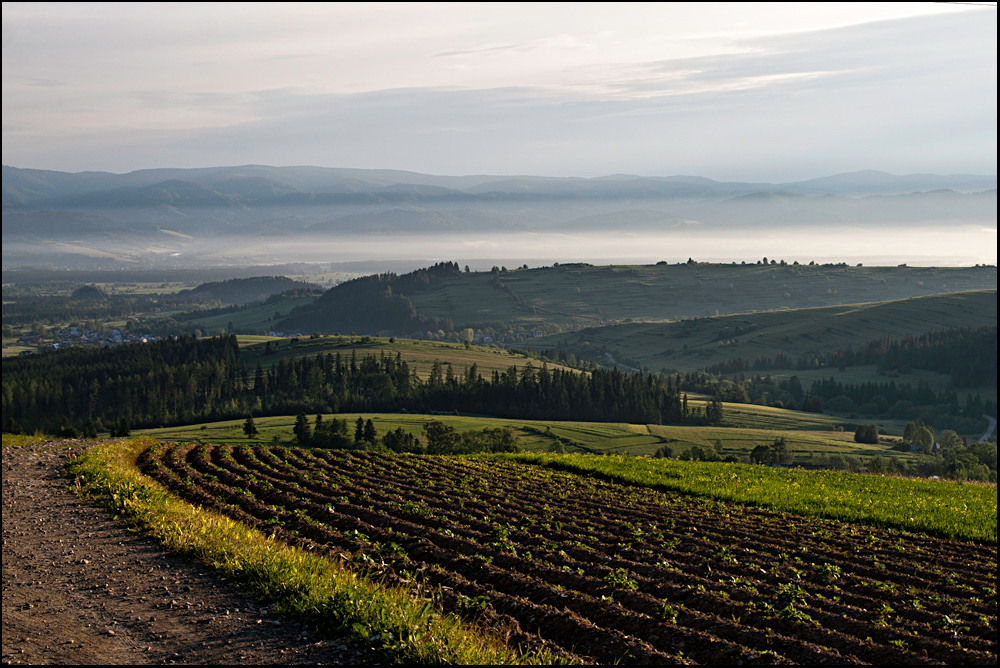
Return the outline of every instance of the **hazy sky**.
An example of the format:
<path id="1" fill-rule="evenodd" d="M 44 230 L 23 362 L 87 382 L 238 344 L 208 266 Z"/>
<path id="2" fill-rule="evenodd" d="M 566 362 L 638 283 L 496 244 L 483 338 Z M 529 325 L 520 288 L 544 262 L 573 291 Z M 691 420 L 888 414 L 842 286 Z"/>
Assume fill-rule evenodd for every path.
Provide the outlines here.
<path id="1" fill-rule="evenodd" d="M 391 168 L 443 174 L 525 174 L 593 176 L 620 172 L 652 175 L 697 174 L 719 179 L 784 181 L 868 168 L 897 172 L 996 174 L 997 80 L 997 9 L 942 4 L 728 5 L 722 4 L 560 5 L 80 5 L 3 3 L 3 164 L 73 171 L 256 164 Z"/>

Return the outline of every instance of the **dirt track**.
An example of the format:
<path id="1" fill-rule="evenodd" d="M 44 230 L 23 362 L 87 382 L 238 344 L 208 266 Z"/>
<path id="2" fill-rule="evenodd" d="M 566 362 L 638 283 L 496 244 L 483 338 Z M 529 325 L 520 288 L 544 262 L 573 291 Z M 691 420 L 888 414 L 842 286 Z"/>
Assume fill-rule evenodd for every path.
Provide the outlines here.
<path id="1" fill-rule="evenodd" d="M 163 551 L 151 540 L 127 531 L 102 510 L 86 504 L 65 489 L 68 481 L 59 475 L 66 458 L 81 450 L 80 444 L 63 442 L 3 449 L 2 654 L 4 664 L 25 663 L 89 664 L 238 663 L 364 663 L 371 659 L 363 647 L 315 634 L 282 616 L 273 614 L 215 573 Z"/>

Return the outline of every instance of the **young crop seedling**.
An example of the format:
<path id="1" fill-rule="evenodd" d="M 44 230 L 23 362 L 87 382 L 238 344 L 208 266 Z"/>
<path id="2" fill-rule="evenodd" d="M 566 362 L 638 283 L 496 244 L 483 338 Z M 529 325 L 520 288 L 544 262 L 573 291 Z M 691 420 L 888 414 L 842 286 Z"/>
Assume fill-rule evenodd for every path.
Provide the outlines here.
<path id="1" fill-rule="evenodd" d="M 660 610 L 660 619 L 671 624 L 676 624 L 679 616 L 678 611 L 668 604 L 664 604 Z"/>
<path id="2" fill-rule="evenodd" d="M 742 589 L 753 593 L 757 593 L 757 589 L 751 581 L 733 576 L 727 581 L 720 580 L 720 583 L 727 584 L 735 588 Z"/>
<path id="3" fill-rule="evenodd" d="M 807 595 L 806 591 L 798 585 L 794 583 L 787 583 L 778 587 L 777 592 L 778 598 L 793 603 L 804 603 Z"/>
<path id="4" fill-rule="evenodd" d="M 944 615 L 943 617 L 932 624 L 932 626 L 950 633 L 956 637 L 959 633 L 970 631 L 969 627 L 962 622 L 957 616 L 953 618 L 948 615 Z"/>
<path id="5" fill-rule="evenodd" d="M 729 547 L 723 546 L 713 555 L 713 559 L 726 563 L 737 564 L 738 561 L 732 554 Z"/>
<path id="6" fill-rule="evenodd" d="M 824 563 L 825 564 L 814 564 L 813 567 L 817 574 L 829 580 L 837 580 L 841 575 L 841 567 L 837 565 Z"/>
<path id="7" fill-rule="evenodd" d="M 638 586 L 637 582 L 631 578 L 627 569 L 623 568 L 619 568 L 614 571 L 609 572 L 604 578 L 605 582 L 618 589 L 627 590 L 637 590 Z"/>
<path id="8" fill-rule="evenodd" d="M 775 615 L 779 618 L 779 619 L 816 625 L 819 625 L 811 616 L 789 604 Z"/>

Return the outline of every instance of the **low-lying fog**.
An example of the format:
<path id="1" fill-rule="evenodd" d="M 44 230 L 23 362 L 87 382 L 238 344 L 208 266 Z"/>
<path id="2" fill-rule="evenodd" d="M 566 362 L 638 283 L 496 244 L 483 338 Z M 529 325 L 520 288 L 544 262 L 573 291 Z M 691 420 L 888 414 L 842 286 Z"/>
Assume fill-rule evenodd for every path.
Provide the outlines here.
<path id="1" fill-rule="evenodd" d="M 825 227 L 821 230 L 783 227 L 764 230 L 697 228 L 664 232 L 542 232 L 386 234 L 338 236 L 294 235 L 219 237 L 204 239 L 159 236 L 143 243 L 102 240 L 32 244 L 4 243 L 3 264 L 8 267 L 54 263 L 63 266 L 127 265 L 168 267 L 272 264 L 292 262 L 355 263 L 398 261 L 399 271 L 443 260 L 454 260 L 480 271 L 495 264 L 540 266 L 556 262 L 625 263 L 646 264 L 661 261 L 753 262 L 764 257 L 809 263 L 843 262 L 882 265 L 966 266 L 997 263 L 997 228 L 989 225 L 945 224 L 939 226 L 899 227 Z"/>

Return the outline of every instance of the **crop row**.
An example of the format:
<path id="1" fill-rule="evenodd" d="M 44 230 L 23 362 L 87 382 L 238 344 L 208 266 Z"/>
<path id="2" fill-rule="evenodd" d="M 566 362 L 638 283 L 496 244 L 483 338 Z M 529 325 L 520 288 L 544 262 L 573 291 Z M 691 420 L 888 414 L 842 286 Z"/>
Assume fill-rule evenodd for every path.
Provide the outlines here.
<path id="1" fill-rule="evenodd" d="M 258 447 L 174 445 L 148 451 L 142 461 L 145 470 L 189 499 L 281 537 L 352 560 L 359 569 L 421 592 L 437 592 L 440 604 L 505 634 L 513 645 L 527 648 L 545 645 L 567 656 L 601 663 L 619 660 L 654 663 L 684 660 L 707 663 L 761 660 L 933 663 L 947 661 L 995 664 L 996 554 L 990 547 L 872 529 L 625 486 L 508 461 L 482 459 L 376 455 L 371 453 Z"/>

